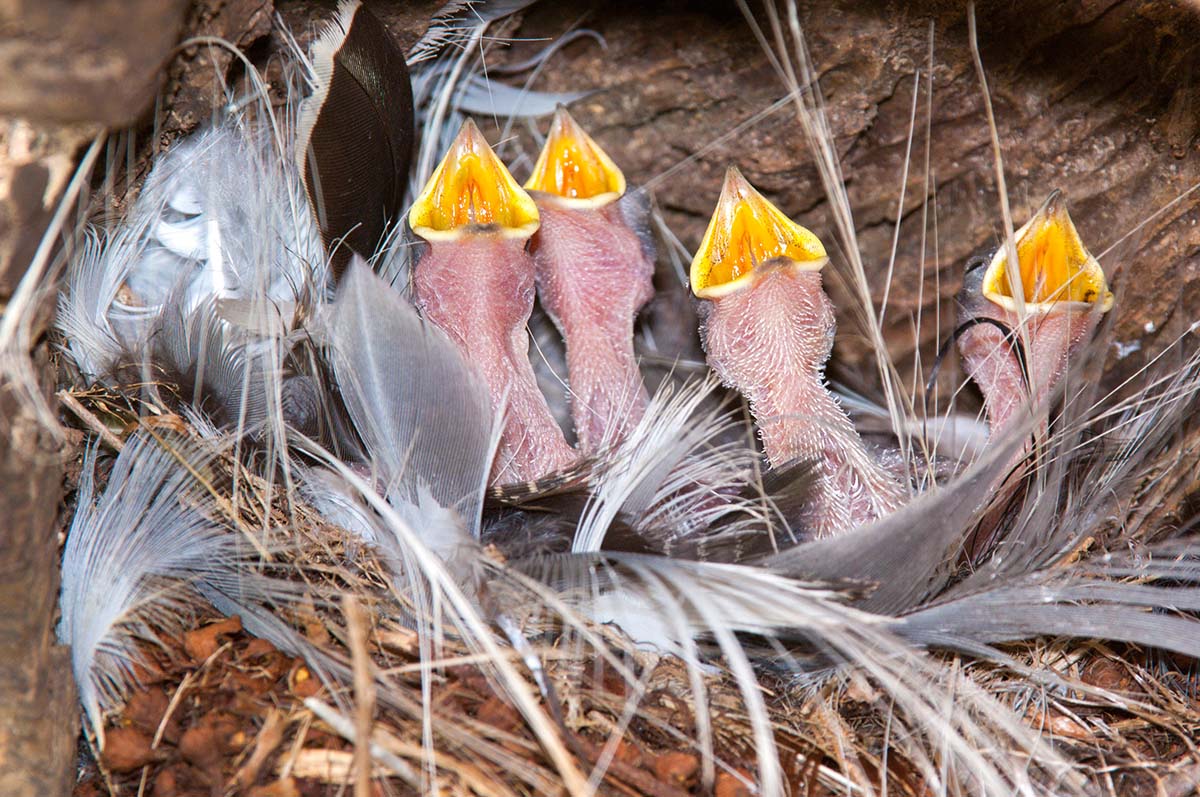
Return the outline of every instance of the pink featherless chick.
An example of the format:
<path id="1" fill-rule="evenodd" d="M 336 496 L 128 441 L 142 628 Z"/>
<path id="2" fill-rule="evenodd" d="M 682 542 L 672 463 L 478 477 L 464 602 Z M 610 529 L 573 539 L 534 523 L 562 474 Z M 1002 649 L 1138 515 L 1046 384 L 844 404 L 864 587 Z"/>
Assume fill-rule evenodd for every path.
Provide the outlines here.
<path id="1" fill-rule="evenodd" d="M 412 270 L 415 300 L 424 317 L 445 331 L 481 374 L 489 390 L 492 408 L 504 416 L 499 448 L 491 476 L 492 484 L 501 485 L 534 481 L 573 464 L 577 458 L 554 419 L 536 382 L 528 351 L 529 338 L 526 326 L 532 311 L 535 291 L 534 262 L 525 247 L 539 225 L 539 211 L 530 196 L 517 184 L 472 121 L 468 120 L 412 207 L 408 218 L 414 233 L 428 243 Z"/>
<path id="2" fill-rule="evenodd" d="M 1061 384 L 1073 356 L 1091 338 L 1101 315 L 1112 307 L 1114 299 L 1099 263 L 1086 249 L 1068 213 L 1061 193 L 1055 190 L 1040 209 L 1014 236 L 1019 269 L 1008 269 L 1009 252 L 1003 245 L 989 258 L 969 267 L 957 300 L 959 325 L 957 343 L 965 372 L 975 381 L 984 397 L 991 433 L 998 434 L 1032 408 L 1044 414 L 1046 401 Z"/>
<path id="3" fill-rule="evenodd" d="M 542 222 L 532 241 L 539 299 L 565 340 L 572 415 L 581 454 L 590 454 L 619 441 L 643 416 L 648 400 L 633 348 L 634 321 L 639 310 L 653 298 L 653 258 L 646 236 L 639 234 L 641 206 L 624 197 L 626 184 L 623 174 L 605 152 L 560 105 L 531 177 L 524 183 L 538 205 Z"/>
<path id="4" fill-rule="evenodd" d="M 691 288 L 702 303 L 702 336 L 709 363 L 726 385 L 739 390 L 747 400 L 758 426 L 768 461 L 775 469 L 802 460 L 815 468 L 812 495 L 801 520 L 813 536 L 826 537 L 874 520 L 899 507 L 907 492 L 869 453 L 848 417 L 825 385 L 824 370 L 834 339 L 835 319 L 832 305 L 822 286 L 821 270 L 828 261 L 824 247 L 813 233 L 792 221 L 754 189 L 734 167 L 729 169 L 714 215 L 691 266 Z"/>

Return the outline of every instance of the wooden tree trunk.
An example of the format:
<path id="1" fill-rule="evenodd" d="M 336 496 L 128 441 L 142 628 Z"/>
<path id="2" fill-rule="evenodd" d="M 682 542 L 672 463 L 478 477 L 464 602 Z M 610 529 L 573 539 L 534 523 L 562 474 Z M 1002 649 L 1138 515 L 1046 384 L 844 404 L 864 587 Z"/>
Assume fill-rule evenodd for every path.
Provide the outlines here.
<path id="1" fill-rule="evenodd" d="M 6 6 L 0 22 L 0 189 L 0 300 L 7 304 L 22 279 L 75 166 L 79 148 L 108 126 L 119 127 L 131 124 L 153 96 L 161 60 L 177 34 L 182 2 L 102 2 L 88 5 L 59 1 L 18 3 Z M 0 613 L 0 794 L 15 797 L 44 797 L 71 793 L 75 770 L 78 712 L 68 650 L 54 643 L 58 582 L 59 512 L 66 451 L 60 435 L 47 428 L 9 373 L 0 374 Z M 43 393 L 48 399 L 55 381 L 47 360 L 48 347 L 42 335 L 52 316 L 54 285 L 47 283 L 32 326 L 36 350 L 15 354 L 33 358 Z"/>
<path id="2" fill-rule="evenodd" d="M 78 712 L 68 650 L 54 643 L 52 624 L 57 599 L 57 509 L 61 495 L 62 457 L 52 446 L 38 419 L 16 400 L 10 384 L 0 384 L 0 411 L 5 425 L 0 434 L 0 514 L 4 519 L 4 543 L 0 550 L 0 601 L 4 607 L 0 624 L 0 793 L 23 796 L 68 794 L 73 779 Z"/>
<path id="3" fill-rule="evenodd" d="M 1112 379 L 1124 378 L 1188 328 L 1200 307 L 1200 190 L 1175 201 L 1200 179 L 1200 5 L 1160 0 L 1116 0 L 1055 4 L 1034 0 L 979 3 L 979 41 L 994 103 L 1014 220 L 1020 226 L 1056 187 L 1063 189 L 1080 232 L 1096 255 L 1113 248 L 1101 261 L 1119 293 L 1114 319 L 1119 348 L 1109 352 Z M 890 352 L 901 368 L 913 359 L 915 314 L 923 314 L 918 341 L 929 364 L 939 317 L 944 340 L 966 258 L 997 243 L 1003 230 L 983 97 L 968 45 L 965 3 L 837 0 L 800 3 L 800 19 L 821 83 L 876 304 L 883 300 L 897 215 L 902 216 L 885 325 Z M 598 31 L 607 47 L 585 38 L 554 54 L 533 88 L 593 92 L 571 110 L 623 167 L 631 185 L 648 184 L 676 234 L 691 248 L 698 243 L 718 195 L 725 166 L 735 163 L 752 182 L 832 245 L 836 242 L 827 201 L 805 142 L 790 106 L 736 130 L 786 93 L 734 3 L 564 3 L 536 4 L 513 34 L 512 60 L 524 58 L 573 24 Z M 841 372 L 871 376 L 870 351 L 845 292 L 834 292 L 841 322 L 835 358 Z M 659 341 L 690 321 L 660 301 Z M 910 127 L 915 126 L 903 205 L 899 206 Z M 835 247 L 833 272 L 846 261 Z M 748 2 L 765 24 L 761 2 Z M 662 175 L 691 156 L 695 161 Z"/>

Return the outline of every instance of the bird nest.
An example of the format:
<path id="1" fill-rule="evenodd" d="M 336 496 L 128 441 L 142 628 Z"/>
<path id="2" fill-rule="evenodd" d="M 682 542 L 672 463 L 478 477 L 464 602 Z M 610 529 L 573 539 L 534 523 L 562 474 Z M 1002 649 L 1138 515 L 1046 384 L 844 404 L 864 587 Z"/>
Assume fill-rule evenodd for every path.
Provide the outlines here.
<path id="1" fill-rule="evenodd" d="M 1086 373 L 1104 389 L 1067 423 L 1062 445 L 1043 449 L 1025 488 L 1009 492 L 969 528 L 1013 529 L 1012 546 L 1071 542 L 1023 572 L 995 570 L 996 598 L 948 592 L 988 568 L 971 552 L 938 557 L 937 588 L 918 607 L 1001 613 L 1011 586 L 1014 628 L 969 651 L 927 635 L 912 647 L 890 643 L 906 634 L 855 603 L 878 585 L 824 572 L 799 585 L 834 627 L 862 623 L 832 649 L 816 642 L 816 625 L 792 637 L 712 630 L 683 652 L 644 646 L 529 576 L 512 574 L 503 545 L 481 549 L 479 602 L 504 621 L 476 629 L 452 599 L 398 586 L 396 572 L 422 570 L 416 559 L 401 563 L 313 510 L 262 440 L 196 456 L 203 415 L 176 416 L 170 386 L 147 394 L 146 375 L 89 389 L 64 361 L 62 398 L 71 426 L 95 440 L 70 486 L 112 466 L 107 456 L 133 446 L 179 458 L 196 482 L 170 500 L 200 508 L 233 543 L 213 543 L 238 561 L 245 583 L 212 589 L 202 578 L 161 586 L 172 608 L 146 621 L 154 630 L 133 635 L 129 691 L 88 732 L 76 794 L 408 794 L 438 789 L 451 794 L 753 794 L 765 786 L 790 794 L 1005 792 L 1185 795 L 1200 782 L 1194 666 L 1172 624 L 1136 631 L 1103 590 L 1115 584 L 1160 591 L 1127 599 L 1148 617 L 1192 619 L 1195 548 L 1186 528 L 1200 455 L 1200 433 L 1193 422 L 1195 244 L 1186 221 L 1198 178 L 1194 125 L 1180 133 L 1187 106 L 1159 80 L 1150 93 L 1122 79 L 1127 66 L 1100 65 L 1091 78 L 1066 78 L 1054 52 L 1068 43 L 1115 60 L 1170 22 L 1195 30 L 1186 10 L 1122 3 L 1109 10 L 1129 24 L 1122 39 L 1100 13 L 1086 20 L 1052 20 L 1039 37 L 1016 14 L 985 9 L 977 35 L 1000 63 L 994 127 L 984 117 L 964 16 L 934 4 L 926 22 L 885 20 L 880 7 L 810 9 L 805 20 L 826 104 L 803 106 L 820 119 L 867 253 L 862 282 L 836 277 L 829 286 L 842 325 L 834 355 L 833 376 L 868 396 L 885 390 L 871 357 L 887 353 L 917 394 L 945 339 L 961 263 L 999 230 L 992 134 L 1008 157 L 1015 218 L 1031 216 L 1050 173 L 1070 183 L 1085 238 L 1107 226 L 1109 250 L 1137 264 L 1151 258 L 1150 277 L 1116 281 L 1118 315 L 1103 326 Z M 582 93 L 580 116 L 637 184 L 649 185 L 657 201 L 660 292 L 641 330 L 665 362 L 663 381 L 702 361 L 692 297 L 668 279 L 698 243 L 726 162 L 736 162 L 794 216 L 822 233 L 837 228 L 838 202 L 821 198 L 819 158 L 803 146 L 792 95 L 779 85 L 748 24 L 724 10 L 623 8 L 585 20 L 608 47 L 571 32 L 580 24 L 570 6 L 532 9 L 491 29 L 482 59 L 502 73 L 536 51 L 551 65 L 538 89 Z M 201 117 L 196 98 L 226 81 L 251 83 L 232 58 L 197 47 L 177 60 L 143 167 L 161 144 L 192 131 Z M 280 86 L 278 32 L 258 43 L 220 25 L 239 17 L 196 12 L 192 29 L 239 42 Z M 533 132 L 479 114 L 487 138 L 506 133 L 511 161 L 531 160 Z M 1114 500 L 1082 531 L 1039 537 L 1029 529 L 1065 527 L 1109 480 Z M 1043 596 L 1064 614 L 1057 633 L 1025 633 L 1019 616 Z M 305 40 L 312 7 L 280 2 L 276 31 L 289 27 Z M 949 367 L 933 372 L 926 404 L 957 393 L 962 376 Z M 1162 74 L 1195 45 L 1176 44 L 1136 58 Z M 1081 169 L 1125 166 L 1128 181 L 1097 180 Z M 1181 298 L 1166 308 L 1149 294 L 1173 278 Z M 405 36 L 412 17 L 383 5 L 379 15 Z M 1000 536 L 978 543 L 989 555 L 1019 558 Z M 1139 139 L 1134 120 L 1146 118 L 1147 106 L 1162 112 Z M 864 318 L 858 289 L 887 313 Z M 493 513 L 533 510 L 515 501 Z M 1108 115 L 1088 109 L 1107 96 Z"/>
<path id="2" fill-rule="evenodd" d="M 294 586 L 272 615 L 307 643 L 306 651 L 285 651 L 245 630 L 239 615 L 225 616 L 198 594 L 187 595 L 187 610 L 158 631 L 155 643 L 140 642 L 135 687 L 122 706 L 105 716 L 103 751 L 90 733 L 75 794 L 336 794 L 353 787 L 369 765 L 370 781 L 395 794 L 426 793 L 433 777 L 448 794 L 505 795 L 563 793 L 565 775 L 513 702 L 510 683 L 497 684 L 493 660 L 451 632 L 431 646 L 403 618 L 414 611 L 373 549 L 250 473 L 230 456 L 213 462 L 206 488 L 224 511 L 230 534 L 246 533 L 272 552 L 257 568 Z M 497 637 L 503 655 L 517 666 L 535 656 L 541 668 L 522 671 L 526 688 L 560 724 L 556 739 L 601 794 L 754 794 L 759 763 L 744 691 L 719 659 L 711 659 L 699 675 L 679 657 L 639 647 L 614 626 L 591 625 L 586 645 L 546 618 L 533 618 L 523 630 L 531 646 L 522 650 Z M 930 683 L 942 691 L 944 717 L 981 711 L 980 696 L 987 696 L 1064 759 L 1035 761 L 1047 783 L 1114 794 L 1187 794 L 1199 773 L 1191 745 L 1200 723 L 1192 658 L 1138 646 L 1058 638 L 1001 646 L 1002 663 L 943 653 L 932 655 Z M 912 718 L 897 708 L 891 685 L 854 668 L 820 670 L 802 679 L 785 669 L 767 667 L 756 676 L 789 794 L 839 794 L 852 787 L 929 794 L 928 752 L 901 735 Z M 91 392 L 66 395 L 81 426 L 122 445 L 112 430 L 113 408 L 124 400 Z M 700 677 L 714 768 L 706 777 L 699 742 L 695 678 Z M 157 441 L 177 447 L 190 431 L 181 419 L 168 415 L 149 424 Z M 1013 737 L 1002 725 L 970 743 L 982 745 Z M 147 425 L 130 414 L 126 431 Z M 355 743 L 368 730 L 370 747 Z"/>

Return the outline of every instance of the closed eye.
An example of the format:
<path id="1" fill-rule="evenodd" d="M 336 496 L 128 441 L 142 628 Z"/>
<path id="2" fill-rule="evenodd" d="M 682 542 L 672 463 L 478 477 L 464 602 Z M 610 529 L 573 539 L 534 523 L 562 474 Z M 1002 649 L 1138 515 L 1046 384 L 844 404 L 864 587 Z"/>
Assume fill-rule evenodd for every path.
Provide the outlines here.
<path id="1" fill-rule="evenodd" d="M 968 259 L 964 269 L 964 274 L 968 274 L 988 264 L 989 260 L 988 256 L 977 255 Z"/>

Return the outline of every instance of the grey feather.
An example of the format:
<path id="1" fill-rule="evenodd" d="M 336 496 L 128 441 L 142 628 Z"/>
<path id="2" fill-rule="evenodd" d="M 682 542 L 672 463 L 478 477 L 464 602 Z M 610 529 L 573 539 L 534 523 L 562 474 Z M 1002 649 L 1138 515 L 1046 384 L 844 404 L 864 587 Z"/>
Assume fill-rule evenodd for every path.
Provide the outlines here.
<path id="1" fill-rule="evenodd" d="M 981 794 L 1041 794 L 1050 785 L 1060 793 L 1079 793 L 1083 784 L 1076 778 L 1059 779 L 1070 769 L 1035 733 L 1009 712 L 981 693 L 966 691 L 935 662 L 927 660 L 891 632 L 889 619 L 850 608 L 837 590 L 777 576 L 758 568 L 688 562 L 659 557 L 624 554 L 572 554 L 510 562 L 509 567 L 552 586 L 563 602 L 599 622 L 615 622 L 636 641 L 676 653 L 692 668 L 701 666 L 692 639 L 712 638 L 737 680 L 753 724 L 767 717 L 756 695 L 759 688 L 736 632 L 804 639 L 829 661 L 848 664 L 870 676 L 920 731 L 917 756 L 937 750 L 950 754 Z M 763 793 L 775 793 L 776 755 L 768 724 L 754 727 Z M 940 705 L 953 691 L 956 704 L 954 715 L 948 717 Z M 933 769 L 926 775 L 936 782 L 942 777 Z M 1023 752 L 1011 756 L 1003 750 Z M 929 752 L 919 753 L 921 743 Z"/>
<path id="2" fill-rule="evenodd" d="M 545 92 L 515 87 L 489 80 L 482 75 L 470 74 L 460 88 L 455 103 L 458 110 L 464 113 L 505 118 L 512 117 L 534 117 L 552 114 L 560 104 L 565 105 L 587 96 L 590 92 L 579 91 L 567 92 Z"/>
<path id="3" fill-rule="evenodd" d="M 449 0 L 434 14 L 425 33 L 409 52 L 408 61 L 410 65 L 435 57 L 451 46 L 469 37 L 472 29 L 485 26 L 493 22 L 516 13 L 533 4 L 536 0 Z"/>
<path id="4" fill-rule="evenodd" d="M 140 338 L 153 314 L 142 309 L 124 307 L 118 300 L 118 296 L 131 270 L 144 253 L 143 230 L 135 226 L 123 225 L 111 231 L 94 228 L 86 230 L 80 250 L 68 266 L 58 303 L 57 326 L 66 339 L 68 350 L 82 374 L 90 381 L 112 376 L 129 352 L 129 343 Z"/>
<path id="5" fill-rule="evenodd" d="M 757 454 L 746 442 L 739 425 L 715 395 L 718 384 L 713 378 L 680 385 L 667 381 L 659 388 L 640 422 L 619 445 L 602 459 L 592 494 L 578 522 L 571 549 L 577 553 L 601 551 L 608 529 L 619 519 L 644 537 L 650 549 L 676 554 L 697 549 L 719 523 L 724 523 L 724 536 L 742 533 L 766 535 L 769 522 L 760 522 L 770 510 L 740 494 L 758 477 Z M 753 528 L 740 529 L 739 518 Z M 786 525 L 778 518 L 776 525 Z"/>
<path id="6" fill-rule="evenodd" d="M 897 633 L 919 644 L 969 651 L 980 656 L 981 646 L 1045 636 L 1106 639 L 1165 649 L 1193 657 L 1200 657 L 1200 619 L 1179 612 L 1200 611 L 1200 587 L 1154 587 L 1122 582 L 1106 582 L 1070 575 L 1058 578 L 1032 578 L 1023 583 L 1015 583 L 937 603 L 901 618 L 895 628 Z"/>
<path id="7" fill-rule="evenodd" d="M 338 387 L 386 494 L 395 505 L 430 508 L 429 501 L 458 514 L 473 538 L 478 536 L 484 491 L 493 453 L 493 417 L 488 396 L 479 379 L 444 334 L 423 322 L 411 305 L 379 278 L 357 257 L 350 264 L 326 323 Z"/>
<path id="8" fill-rule="evenodd" d="M 154 644 L 160 631 L 173 628 L 187 612 L 186 589 L 200 578 L 232 567 L 238 555 L 238 540 L 202 512 L 211 502 L 192 474 L 205 468 L 208 456 L 180 440 L 160 441 L 140 432 L 130 436 L 116 461 L 102 495 L 96 496 L 97 445 L 93 445 L 85 456 L 78 496 L 78 508 L 70 528 L 63 556 L 58 639 L 71 647 L 74 674 L 88 718 L 97 733 L 102 733 L 102 713 L 121 699 L 132 682 L 134 666 L 142 663 L 139 642 Z"/>
<path id="9" fill-rule="evenodd" d="M 183 309 L 167 303 L 160 318 L 150 333 L 146 351 L 147 363 L 154 372 L 165 372 L 166 378 L 177 381 L 181 399 L 209 416 L 218 427 L 239 429 L 245 432 L 259 432 L 268 419 L 268 375 L 279 372 L 279 366 L 270 364 L 271 348 L 257 344 L 244 330 L 226 321 L 221 315 L 214 300 L 210 299 L 198 305 L 185 315 Z"/>
<path id="10" fill-rule="evenodd" d="M 1010 439 L 995 441 L 988 454 L 948 485 L 923 494 L 891 514 L 845 534 L 802 544 L 765 560 L 762 564 L 772 570 L 796 577 L 826 581 L 857 580 L 873 589 L 861 602 L 860 607 L 884 614 L 896 613 L 914 607 L 937 592 L 949 580 L 950 568 L 964 541 L 964 535 L 983 508 L 991 487 L 1006 470 L 1013 454 L 1019 449 L 1022 438 L 1015 433 Z"/>

